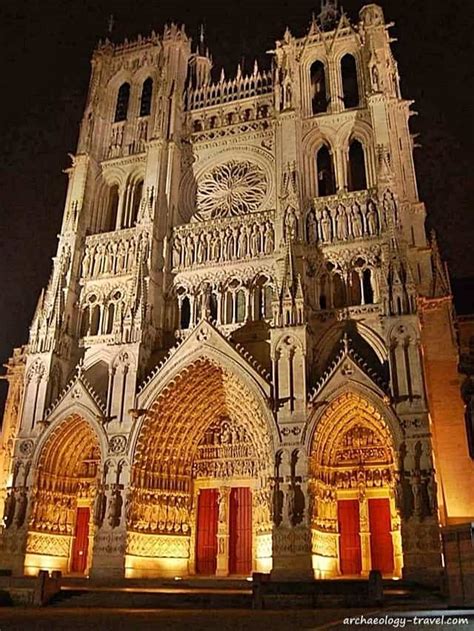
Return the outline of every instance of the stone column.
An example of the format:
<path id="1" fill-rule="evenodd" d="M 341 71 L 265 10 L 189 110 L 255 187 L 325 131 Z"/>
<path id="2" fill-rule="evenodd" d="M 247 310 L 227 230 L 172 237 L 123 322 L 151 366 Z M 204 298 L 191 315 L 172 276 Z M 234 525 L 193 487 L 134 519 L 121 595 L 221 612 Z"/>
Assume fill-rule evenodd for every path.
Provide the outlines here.
<path id="1" fill-rule="evenodd" d="M 328 60 L 327 71 L 327 91 L 329 87 L 330 100 L 329 107 L 329 111 L 332 113 L 340 112 L 344 110 L 342 94 L 342 86 L 339 74 L 339 69 L 332 55 Z"/>
<path id="2" fill-rule="evenodd" d="M 126 471 L 123 461 L 112 464 L 106 473 L 104 486 L 106 501 L 105 519 L 96 525 L 95 536 L 90 574 L 94 578 L 123 578 L 125 574 L 125 556 L 127 535 L 126 512 L 125 503 L 126 499 L 124 490 L 127 486 L 128 470 Z"/>
<path id="3" fill-rule="evenodd" d="M 433 494 L 429 487 L 434 475 L 431 465 L 430 448 L 430 441 L 428 436 L 419 434 L 406 441 L 406 451 L 403 455 L 402 490 L 401 532 L 403 552 L 403 578 L 431 585 L 439 585 L 442 573 L 441 558 L 441 543 L 436 501 L 436 497 L 429 498 Z M 413 425 L 411 422 L 408 426 L 408 433 Z M 419 419 L 414 419 L 416 425 Z"/>
<path id="4" fill-rule="evenodd" d="M 273 527 L 272 538 L 273 566 L 271 577 L 276 580 L 314 580 L 314 574 L 312 563 L 311 531 L 308 516 L 299 524 L 293 526 L 294 506 L 294 491 L 292 482 L 286 475 L 286 482 L 281 484 L 280 489 L 283 495 L 281 520 L 279 515 L 273 515 L 277 520 Z M 283 469 L 287 468 L 286 463 L 282 461 Z"/>

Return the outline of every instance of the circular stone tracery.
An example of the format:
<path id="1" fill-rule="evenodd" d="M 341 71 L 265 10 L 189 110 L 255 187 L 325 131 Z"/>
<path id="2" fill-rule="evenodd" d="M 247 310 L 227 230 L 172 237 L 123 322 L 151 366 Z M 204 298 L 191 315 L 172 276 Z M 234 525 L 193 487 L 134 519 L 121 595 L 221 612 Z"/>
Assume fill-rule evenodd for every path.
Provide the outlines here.
<path id="1" fill-rule="evenodd" d="M 233 160 L 219 165 L 203 176 L 198 185 L 197 196 L 197 203 L 198 211 L 195 218 L 203 220 L 232 217 L 257 211 L 261 205 L 267 192 L 268 184 L 264 171 L 257 165 L 249 161 L 239 161 Z"/>

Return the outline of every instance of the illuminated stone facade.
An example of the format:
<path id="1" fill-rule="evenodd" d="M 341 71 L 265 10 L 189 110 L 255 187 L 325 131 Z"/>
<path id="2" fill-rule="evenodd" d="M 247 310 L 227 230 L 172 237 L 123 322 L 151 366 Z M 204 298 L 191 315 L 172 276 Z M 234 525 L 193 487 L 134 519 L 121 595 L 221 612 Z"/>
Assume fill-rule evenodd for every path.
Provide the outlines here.
<path id="1" fill-rule="evenodd" d="M 381 569 L 388 575 L 436 581 L 441 569 L 439 526 L 474 515 L 473 462 L 468 455 L 459 385 L 449 282 L 434 239 L 426 240 L 424 206 L 418 199 L 408 123 L 411 103 L 400 96 L 399 79 L 382 10 L 374 4 L 363 7 L 355 24 L 328 3 L 305 35 L 296 38 L 288 31 L 270 52 L 273 68 L 211 79 L 212 62 L 201 39 L 194 53 L 184 29 L 171 24 L 163 33 L 120 45 L 100 44 L 93 56 L 91 81 L 76 154 L 72 158 L 64 217 L 50 281 L 39 300 L 26 348 L 16 350 L 6 370 L 10 388 L 4 419 L 0 468 L 4 514 L 0 565 L 31 574 L 45 568 L 101 576 L 135 577 L 270 572 L 277 577 L 332 577 Z"/>

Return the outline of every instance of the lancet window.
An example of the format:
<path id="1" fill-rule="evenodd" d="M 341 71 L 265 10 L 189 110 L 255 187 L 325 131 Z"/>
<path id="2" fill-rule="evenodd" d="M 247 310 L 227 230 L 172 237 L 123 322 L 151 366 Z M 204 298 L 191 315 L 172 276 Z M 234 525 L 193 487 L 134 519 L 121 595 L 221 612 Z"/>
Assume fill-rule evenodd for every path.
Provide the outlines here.
<path id="1" fill-rule="evenodd" d="M 123 83 L 119 88 L 117 97 L 115 113 L 114 122 L 119 122 L 123 121 L 127 119 L 128 108 L 130 96 L 130 83 Z"/>
<path id="2" fill-rule="evenodd" d="M 345 54 L 341 61 L 341 74 L 343 98 L 344 105 L 346 109 L 357 107 L 359 106 L 359 92 L 356 61 L 353 55 L 349 54 Z"/>
<path id="3" fill-rule="evenodd" d="M 326 89 L 325 68 L 323 63 L 318 60 L 313 63 L 310 69 L 311 95 L 312 111 L 313 114 L 323 113 L 327 111 L 327 96 Z"/>
<path id="4" fill-rule="evenodd" d="M 318 194 L 319 197 L 331 195 L 336 193 L 333 159 L 330 150 L 326 145 L 322 145 L 317 153 L 316 160 L 317 172 Z"/>
<path id="5" fill-rule="evenodd" d="M 354 138 L 349 145 L 348 158 L 348 190 L 351 191 L 365 190 L 367 188 L 366 165 L 364 149 L 361 143 Z"/>
<path id="6" fill-rule="evenodd" d="M 332 264 L 328 264 L 328 270 L 321 275 L 317 284 L 317 289 L 315 298 L 316 304 L 321 310 L 343 308 L 353 306 L 373 304 L 377 302 L 377 294 L 376 283 L 373 269 L 367 265 L 364 260 L 360 259 L 355 262 L 353 269 L 349 271 L 338 270 L 334 268 Z"/>
<path id="7" fill-rule="evenodd" d="M 153 80 L 149 77 L 143 82 L 140 104 L 140 117 L 148 116 L 151 112 L 151 108 L 153 88 Z"/>

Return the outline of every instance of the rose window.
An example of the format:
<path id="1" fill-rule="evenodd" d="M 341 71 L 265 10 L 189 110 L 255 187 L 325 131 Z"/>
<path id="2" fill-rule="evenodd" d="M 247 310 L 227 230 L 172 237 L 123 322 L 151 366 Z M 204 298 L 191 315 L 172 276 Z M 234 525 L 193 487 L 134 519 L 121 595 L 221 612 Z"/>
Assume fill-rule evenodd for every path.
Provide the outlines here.
<path id="1" fill-rule="evenodd" d="M 255 164 L 248 161 L 230 161 L 216 167 L 202 178 L 198 185 L 197 196 L 198 218 L 207 219 L 230 217 L 244 214 L 258 210 L 267 192 L 267 181 L 264 171 Z"/>

